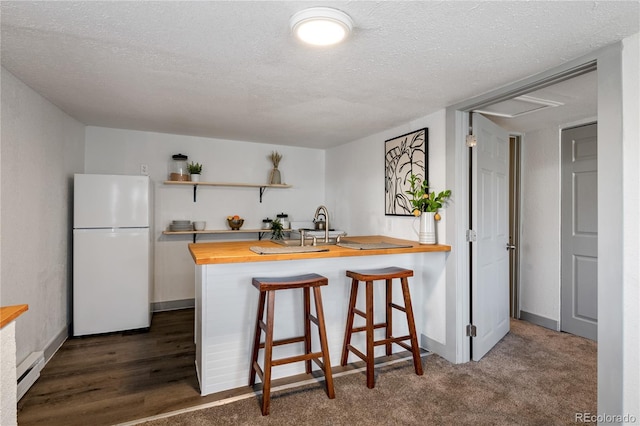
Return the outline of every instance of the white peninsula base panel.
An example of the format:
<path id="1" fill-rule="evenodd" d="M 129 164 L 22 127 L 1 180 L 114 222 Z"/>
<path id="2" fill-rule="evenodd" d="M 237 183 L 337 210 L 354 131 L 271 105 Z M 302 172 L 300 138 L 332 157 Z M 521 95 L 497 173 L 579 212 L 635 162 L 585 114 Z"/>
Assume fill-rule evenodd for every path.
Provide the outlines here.
<path id="1" fill-rule="evenodd" d="M 329 278 L 329 285 L 321 287 L 331 361 L 332 366 L 339 365 L 343 341 L 351 280 L 345 276 L 346 269 L 365 269 L 396 266 L 415 270 L 409 281 L 417 331 L 421 342 L 426 336 L 439 342 L 444 334 L 445 296 L 443 275 L 446 253 L 438 252 L 296 260 L 196 265 L 196 295 L 195 314 L 196 366 L 202 396 L 248 385 L 252 343 L 259 291 L 252 285 L 252 277 L 285 276 L 307 273 L 317 273 Z M 277 291 L 275 305 L 275 339 L 303 335 L 302 290 Z M 304 373 L 304 362 L 274 367 L 272 373 L 273 379 Z M 374 283 L 375 319 L 377 323 L 384 319 L 384 284 Z M 274 347 L 274 359 L 302 353 L 304 349 L 302 344 Z M 394 310 L 394 336 L 407 334 L 406 319 L 403 313 Z M 355 333 L 351 342 L 364 350 L 365 333 Z M 394 282 L 394 302 L 403 305 L 399 282 Z M 319 347 L 316 328 L 312 327 L 312 342 L 314 351 Z M 360 285 L 358 307 L 364 306 L 364 286 Z M 384 346 L 376 347 L 376 356 L 384 356 Z M 360 360 L 350 353 L 349 362 Z M 356 324 L 364 324 L 364 319 L 356 318 Z M 393 345 L 395 352 L 404 350 L 397 345 Z M 262 350 L 258 361 L 262 366 Z M 385 333 L 381 328 L 375 333 Z"/>

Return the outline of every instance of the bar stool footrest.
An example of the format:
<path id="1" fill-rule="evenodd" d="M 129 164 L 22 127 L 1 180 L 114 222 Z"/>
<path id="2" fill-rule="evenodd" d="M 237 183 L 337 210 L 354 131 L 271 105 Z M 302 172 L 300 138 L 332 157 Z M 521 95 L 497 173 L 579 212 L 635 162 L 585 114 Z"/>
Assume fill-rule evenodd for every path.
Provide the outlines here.
<path id="1" fill-rule="evenodd" d="M 366 362 L 367 358 L 366 355 L 350 344 L 348 345 L 347 346 L 348 350 L 361 359 Z"/>
<path id="2" fill-rule="evenodd" d="M 396 342 L 396 344 L 400 346 L 406 350 L 410 352 L 412 352 L 412 347 L 404 342 Z"/>
<path id="3" fill-rule="evenodd" d="M 359 327 L 355 327 L 352 329 L 352 333 L 366 331 L 366 326 L 363 326 Z M 386 323 L 385 323 L 374 324 L 373 329 L 387 328 L 386 327 Z"/>
<path id="4" fill-rule="evenodd" d="M 303 336 L 299 336 L 301 337 L 296 337 L 284 339 L 281 339 L 273 342 L 272 346 L 278 346 L 290 344 L 303 342 L 305 341 L 305 337 Z M 259 346 L 260 349 L 264 349 L 266 343 L 262 342 L 261 342 Z"/>
<path id="5" fill-rule="evenodd" d="M 271 363 L 272 366 L 284 365 L 286 364 L 303 361 L 311 360 L 317 358 L 322 357 L 322 352 L 313 352 L 313 353 L 297 355 L 289 357 L 277 359 L 273 359 Z"/>
<path id="6" fill-rule="evenodd" d="M 398 305 L 394 303 L 391 303 L 390 306 L 398 310 L 406 313 L 406 308 L 403 306 Z"/>
<path id="7" fill-rule="evenodd" d="M 366 318 L 366 313 L 356 308 L 354 308 L 353 311 L 353 313 L 358 315 L 363 318 Z"/>
<path id="8" fill-rule="evenodd" d="M 324 362 L 322 361 L 318 358 L 313 358 L 312 361 L 317 365 L 318 365 L 323 372 L 326 372 L 326 368 Z"/>
<path id="9" fill-rule="evenodd" d="M 409 340 L 412 338 L 409 336 L 404 336 L 402 337 L 392 337 L 375 341 L 374 342 L 374 346 L 379 346 L 394 343 L 400 345 L 401 347 L 405 340 Z"/>
<path id="10" fill-rule="evenodd" d="M 256 374 L 257 374 L 261 381 L 264 381 L 264 374 L 262 369 L 258 363 L 254 361 L 253 365 Z"/>

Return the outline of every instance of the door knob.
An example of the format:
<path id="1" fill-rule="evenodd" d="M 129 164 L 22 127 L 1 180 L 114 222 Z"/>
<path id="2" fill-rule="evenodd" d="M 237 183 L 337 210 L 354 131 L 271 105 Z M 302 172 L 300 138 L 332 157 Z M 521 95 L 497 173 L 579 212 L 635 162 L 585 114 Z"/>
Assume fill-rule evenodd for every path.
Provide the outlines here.
<path id="1" fill-rule="evenodd" d="M 516 248 L 516 246 L 511 244 L 508 244 L 507 242 L 506 246 L 506 250 L 515 250 Z"/>

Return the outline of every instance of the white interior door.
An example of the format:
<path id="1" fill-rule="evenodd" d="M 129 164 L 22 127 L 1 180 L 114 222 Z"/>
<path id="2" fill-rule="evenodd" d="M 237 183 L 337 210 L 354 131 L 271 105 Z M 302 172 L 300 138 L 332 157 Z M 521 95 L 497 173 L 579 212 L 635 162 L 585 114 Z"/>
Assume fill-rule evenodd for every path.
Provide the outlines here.
<path id="1" fill-rule="evenodd" d="M 473 133 L 477 139 L 477 145 L 472 150 L 472 228 L 475 232 L 476 236 L 471 248 L 471 319 L 477 333 L 471 343 L 471 358 L 478 362 L 509 330 L 509 254 L 508 250 L 509 222 L 508 209 L 509 133 L 481 115 L 473 113 Z"/>
<path id="2" fill-rule="evenodd" d="M 597 341 L 597 310 L 598 224 L 597 215 L 598 195 L 596 190 L 598 181 L 597 164 L 597 123 L 589 125 L 562 130 L 562 149 L 561 244 L 562 248 L 561 257 L 561 330 Z"/>

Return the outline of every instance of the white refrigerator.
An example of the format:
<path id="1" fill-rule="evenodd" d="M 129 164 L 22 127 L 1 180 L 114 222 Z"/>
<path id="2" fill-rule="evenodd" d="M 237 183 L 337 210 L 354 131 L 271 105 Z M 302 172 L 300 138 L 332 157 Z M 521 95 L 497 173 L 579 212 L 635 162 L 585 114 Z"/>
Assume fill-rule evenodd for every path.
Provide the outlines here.
<path id="1" fill-rule="evenodd" d="M 152 260 L 151 221 L 152 191 L 149 176 L 104 175 L 94 174 L 75 174 L 74 180 L 73 278 L 73 335 L 78 336 L 144 328 L 148 328 L 151 324 Z"/>

